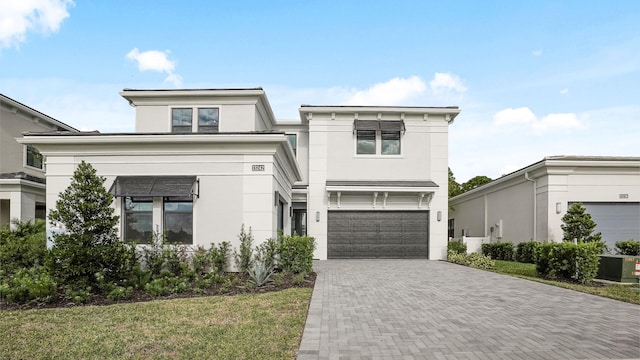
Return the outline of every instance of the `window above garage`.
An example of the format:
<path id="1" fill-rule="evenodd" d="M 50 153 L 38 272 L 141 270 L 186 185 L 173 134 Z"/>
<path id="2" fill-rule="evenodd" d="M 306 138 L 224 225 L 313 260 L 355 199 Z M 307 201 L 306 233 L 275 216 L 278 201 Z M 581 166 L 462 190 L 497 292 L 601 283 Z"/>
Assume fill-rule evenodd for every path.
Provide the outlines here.
<path id="1" fill-rule="evenodd" d="M 405 125 L 403 120 L 354 120 L 354 131 L 356 139 L 356 155 L 402 155 L 401 138 L 406 131 Z"/>
<path id="2" fill-rule="evenodd" d="M 177 107 L 171 109 L 171 131 L 174 133 L 189 133 L 193 132 L 202 133 L 215 133 L 219 132 L 219 107 Z"/>

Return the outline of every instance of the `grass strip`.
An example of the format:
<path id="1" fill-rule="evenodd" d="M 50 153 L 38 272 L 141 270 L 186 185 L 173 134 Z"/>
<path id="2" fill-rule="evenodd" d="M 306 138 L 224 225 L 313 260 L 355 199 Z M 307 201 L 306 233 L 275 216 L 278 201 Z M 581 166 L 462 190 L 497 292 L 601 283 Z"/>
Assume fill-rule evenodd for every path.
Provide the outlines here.
<path id="1" fill-rule="evenodd" d="M 71 308 L 40 309 L 20 311 L 0 311 L 0 358 L 15 359 L 49 359 L 53 358 L 114 359 L 294 359 L 304 327 L 312 290 L 307 288 L 291 288 L 283 291 L 249 295 L 204 297 L 154 301 L 103 306 L 87 306 Z"/>
<path id="2" fill-rule="evenodd" d="M 522 263 L 510 261 L 495 260 L 495 268 L 491 271 L 542 283 L 604 297 L 640 305 L 640 290 L 638 290 L 638 285 L 628 284 L 623 285 L 615 284 L 608 284 L 586 285 L 568 282 L 545 279 L 539 277 L 537 273 L 535 264 Z"/>

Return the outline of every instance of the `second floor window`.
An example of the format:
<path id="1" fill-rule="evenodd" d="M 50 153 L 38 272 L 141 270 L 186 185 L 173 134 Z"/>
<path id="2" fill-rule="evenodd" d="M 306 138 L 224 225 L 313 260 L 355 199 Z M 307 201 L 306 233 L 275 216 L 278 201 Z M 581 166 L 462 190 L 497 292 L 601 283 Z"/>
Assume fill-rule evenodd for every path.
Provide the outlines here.
<path id="1" fill-rule="evenodd" d="M 357 130 L 357 154 L 376 154 L 376 130 Z"/>
<path id="2" fill-rule="evenodd" d="M 355 120 L 354 125 L 354 130 L 356 133 L 356 154 L 361 155 L 401 155 L 401 137 L 405 130 L 404 120 Z"/>
<path id="3" fill-rule="evenodd" d="M 26 147 L 26 165 L 32 167 L 39 169 L 43 169 L 43 160 L 44 160 L 42 155 L 35 147 L 28 145 Z"/>
<path id="4" fill-rule="evenodd" d="M 294 154 L 298 155 L 297 154 L 297 134 L 286 134 L 287 137 L 292 147 Z"/>
<path id="5" fill-rule="evenodd" d="M 219 130 L 219 108 L 215 107 L 208 108 L 205 107 L 201 108 L 171 108 L 171 122 L 172 126 L 171 131 L 174 133 L 189 133 L 193 132 L 206 133 L 217 133 Z M 197 114 L 197 118 L 193 117 Z"/>
<path id="6" fill-rule="evenodd" d="M 192 132 L 192 126 L 193 110 L 190 108 L 173 108 L 172 111 L 172 133 L 188 133 Z"/>

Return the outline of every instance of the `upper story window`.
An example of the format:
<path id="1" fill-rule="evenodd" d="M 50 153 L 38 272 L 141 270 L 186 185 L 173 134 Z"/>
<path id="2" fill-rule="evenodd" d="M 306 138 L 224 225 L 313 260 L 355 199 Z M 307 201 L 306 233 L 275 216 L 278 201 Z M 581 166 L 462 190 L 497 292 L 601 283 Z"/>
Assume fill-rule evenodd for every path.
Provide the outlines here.
<path id="1" fill-rule="evenodd" d="M 193 109 L 189 108 L 172 108 L 172 133 L 188 133 L 192 132 Z"/>
<path id="2" fill-rule="evenodd" d="M 43 156 L 35 147 L 28 145 L 26 147 L 26 160 L 25 162 L 27 166 L 33 167 L 39 169 L 43 169 L 44 163 L 43 159 L 44 160 Z"/>
<path id="3" fill-rule="evenodd" d="M 401 137 L 405 130 L 404 121 L 364 120 L 356 120 L 354 123 L 354 129 L 356 133 L 356 154 L 361 155 L 401 155 Z"/>
<path id="4" fill-rule="evenodd" d="M 297 154 L 297 134 L 286 134 L 286 135 L 293 150 L 294 154 L 298 155 Z"/>
<path id="5" fill-rule="evenodd" d="M 217 133 L 219 129 L 219 108 L 198 108 L 198 127 L 197 131 L 201 133 Z"/>
<path id="6" fill-rule="evenodd" d="M 202 107 L 204 108 L 172 108 L 171 111 L 172 133 L 189 133 L 193 132 L 206 133 L 217 133 L 219 130 L 219 108 L 215 107 L 208 108 Z M 193 119 L 196 114 L 197 118 Z"/>

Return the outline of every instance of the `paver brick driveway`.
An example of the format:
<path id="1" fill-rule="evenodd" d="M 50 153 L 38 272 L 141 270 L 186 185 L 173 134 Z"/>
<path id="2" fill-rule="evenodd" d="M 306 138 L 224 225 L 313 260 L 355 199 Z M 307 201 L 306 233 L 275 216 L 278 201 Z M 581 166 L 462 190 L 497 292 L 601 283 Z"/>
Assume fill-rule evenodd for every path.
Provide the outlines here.
<path id="1" fill-rule="evenodd" d="M 603 298 L 542 284 L 438 261 L 416 260 L 328 260 L 314 263 L 318 276 L 304 333 L 297 359 L 605 359 L 640 359 L 640 306 Z"/>

